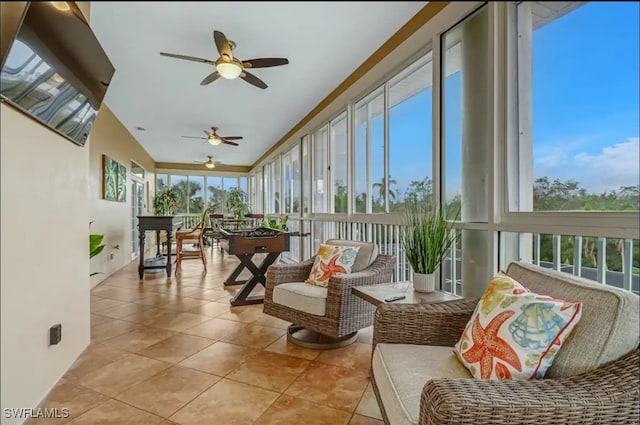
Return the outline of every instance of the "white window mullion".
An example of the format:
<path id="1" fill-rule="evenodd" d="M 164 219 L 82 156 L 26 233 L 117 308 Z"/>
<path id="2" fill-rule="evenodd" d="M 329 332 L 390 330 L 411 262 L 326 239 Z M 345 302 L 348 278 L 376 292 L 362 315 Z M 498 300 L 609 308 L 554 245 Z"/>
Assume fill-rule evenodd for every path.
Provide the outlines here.
<path id="1" fill-rule="evenodd" d="M 383 182 L 385 187 L 384 196 L 385 212 L 389 213 L 389 150 L 389 111 L 390 107 L 389 90 L 389 84 L 387 80 L 384 85 L 384 175 Z"/>

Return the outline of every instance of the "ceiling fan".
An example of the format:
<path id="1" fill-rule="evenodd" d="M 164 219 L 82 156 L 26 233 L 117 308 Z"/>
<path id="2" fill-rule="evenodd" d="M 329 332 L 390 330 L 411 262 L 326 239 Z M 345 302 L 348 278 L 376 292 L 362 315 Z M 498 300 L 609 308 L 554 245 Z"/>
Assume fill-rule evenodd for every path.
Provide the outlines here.
<path id="1" fill-rule="evenodd" d="M 204 133 L 208 136 L 204 138 L 200 137 L 186 136 L 182 136 L 180 137 L 187 138 L 206 140 L 204 143 L 208 143 L 215 146 L 219 145 L 222 143 L 234 146 L 238 146 L 238 143 L 233 142 L 232 140 L 240 140 L 244 138 L 241 136 L 221 136 L 217 134 L 218 127 L 211 127 L 212 132 L 208 132 L 204 129 Z"/>
<path id="2" fill-rule="evenodd" d="M 160 55 L 204 63 L 215 66 L 216 70 L 207 76 L 201 81 L 200 85 L 207 85 L 221 77 L 227 79 L 235 79 L 239 77 L 251 84 L 257 87 L 264 89 L 268 87 L 263 81 L 254 75 L 246 71 L 247 68 L 264 68 L 289 64 L 288 58 L 264 58 L 245 60 L 244 61 L 234 57 L 232 51 L 236 46 L 234 42 L 227 39 L 222 32 L 214 30 L 213 33 L 215 44 L 220 55 L 219 59 L 211 60 L 197 57 L 161 52 Z"/>
<path id="3" fill-rule="evenodd" d="M 213 161 L 212 156 L 207 156 L 208 160 L 206 162 L 196 161 L 192 161 L 195 163 L 204 165 L 207 168 L 212 169 L 216 167 L 217 165 L 221 165 L 221 162 L 219 161 Z"/>

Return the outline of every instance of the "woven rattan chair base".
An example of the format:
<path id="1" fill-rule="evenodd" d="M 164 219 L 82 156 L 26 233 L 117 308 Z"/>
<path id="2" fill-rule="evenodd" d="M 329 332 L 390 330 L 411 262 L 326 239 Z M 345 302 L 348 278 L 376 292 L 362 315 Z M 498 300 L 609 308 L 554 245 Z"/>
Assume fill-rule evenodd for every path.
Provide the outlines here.
<path id="1" fill-rule="evenodd" d="M 287 340 L 293 344 L 309 349 L 326 350 L 347 346 L 355 342 L 357 338 L 357 331 L 339 338 L 334 338 L 294 324 L 291 324 L 287 330 Z"/>

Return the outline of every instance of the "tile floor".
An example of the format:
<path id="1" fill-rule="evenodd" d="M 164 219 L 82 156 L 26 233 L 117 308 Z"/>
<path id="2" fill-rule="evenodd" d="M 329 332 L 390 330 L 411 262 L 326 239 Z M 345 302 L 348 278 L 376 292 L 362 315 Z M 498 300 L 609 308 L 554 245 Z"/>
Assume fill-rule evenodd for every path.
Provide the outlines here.
<path id="1" fill-rule="evenodd" d="M 183 262 L 182 272 L 168 281 L 163 273 L 146 273 L 143 284 L 138 281 L 137 264 L 132 263 L 93 289 L 91 293 L 91 343 L 44 400 L 40 407 L 68 408 L 70 415 L 67 419 L 31 419 L 30 425 L 68 424 L 73 425 L 235 425 L 248 424 L 271 425 L 378 425 L 383 424 L 368 376 L 371 348 L 372 328 L 361 331 L 357 342 L 345 348 L 327 351 L 305 349 L 287 343 L 285 333 L 288 323 L 262 313 L 262 304 L 231 308 L 229 299 L 238 287 L 223 288 L 222 282 L 239 261 L 234 258 L 220 255 L 216 249 L 204 275 L 200 261 Z"/>

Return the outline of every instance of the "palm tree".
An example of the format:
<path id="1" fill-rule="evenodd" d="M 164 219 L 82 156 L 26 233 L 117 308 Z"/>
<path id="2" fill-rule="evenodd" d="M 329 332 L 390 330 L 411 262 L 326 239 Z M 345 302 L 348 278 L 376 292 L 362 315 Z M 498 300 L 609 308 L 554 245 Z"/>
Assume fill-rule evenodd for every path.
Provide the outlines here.
<path id="1" fill-rule="evenodd" d="M 384 195 L 387 190 L 387 186 L 384 176 L 381 180 L 381 182 L 375 183 L 372 185 L 373 189 L 378 188 L 379 199 L 384 199 Z M 388 186 L 389 200 L 396 200 L 396 192 L 390 188 L 391 186 L 397 184 L 397 181 L 389 176 L 389 182 Z"/>

